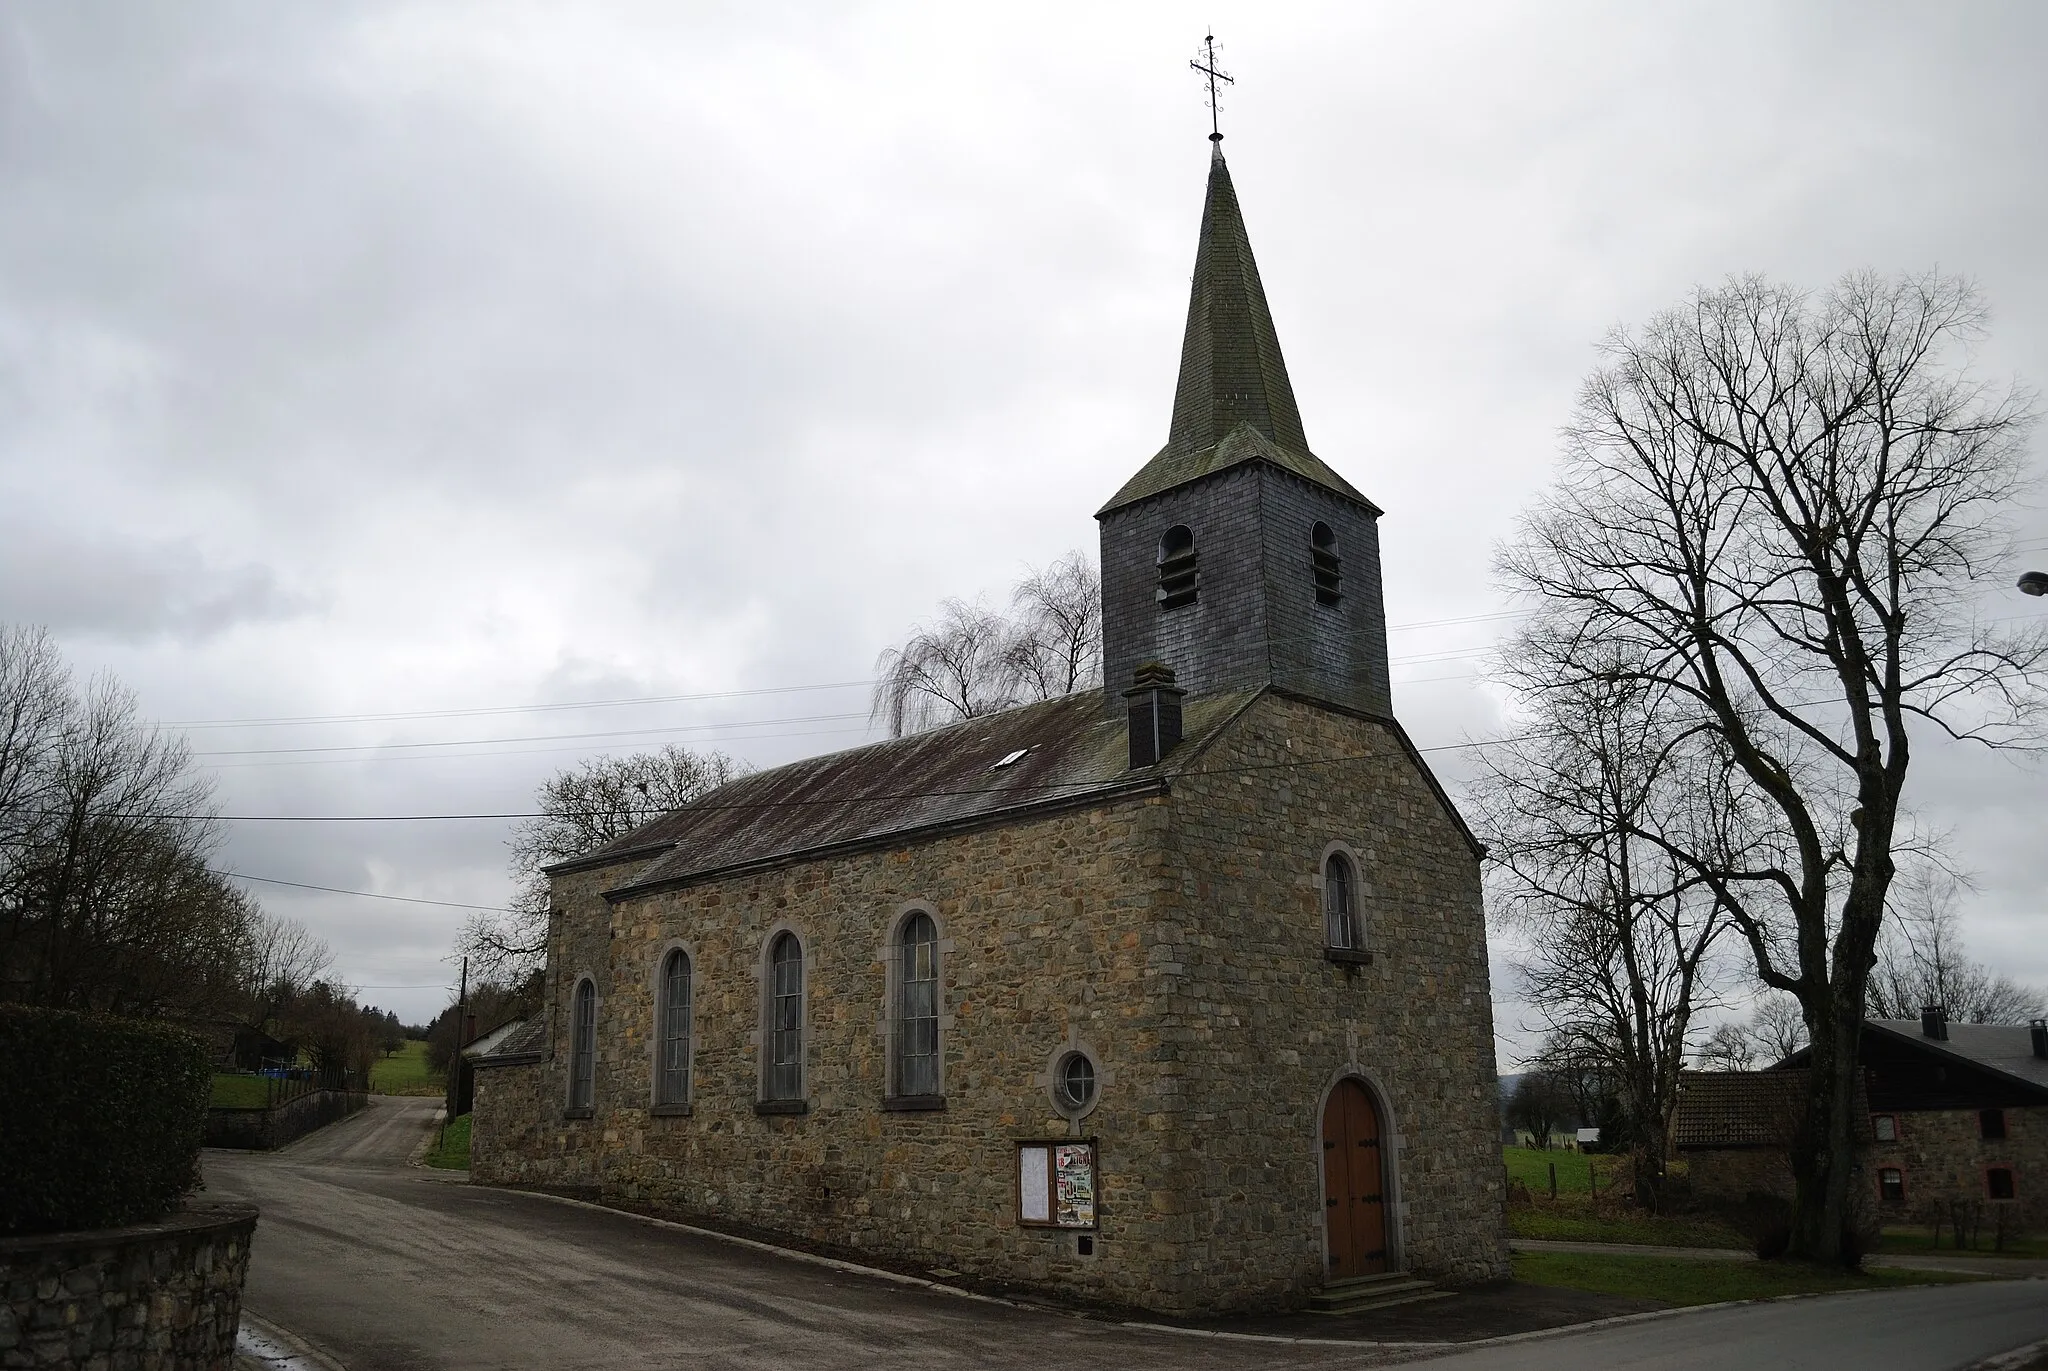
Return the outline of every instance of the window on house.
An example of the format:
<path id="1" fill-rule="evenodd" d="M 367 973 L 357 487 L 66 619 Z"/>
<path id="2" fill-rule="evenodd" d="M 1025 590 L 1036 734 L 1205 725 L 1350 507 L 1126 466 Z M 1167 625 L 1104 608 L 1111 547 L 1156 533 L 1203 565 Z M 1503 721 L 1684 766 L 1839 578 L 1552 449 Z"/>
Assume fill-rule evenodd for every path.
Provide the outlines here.
<path id="1" fill-rule="evenodd" d="M 2007 1135 L 2005 1119 L 2002 1109 L 1986 1109 L 1980 1111 L 1980 1137 L 1986 1140 L 2003 1140 Z"/>
<path id="2" fill-rule="evenodd" d="M 1362 950 L 1362 932 L 1358 915 L 1358 900 L 1356 874 L 1348 857 L 1341 853 L 1332 853 L 1326 861 L 1323 884 L 1323 907 L 1327 945 L 1332 949 L 1356 951 Z"/>
<path id="3" fill-rule="evenodd" d="M 579 983 L 574 996 L 571 1048 L 570 1108 L 582 1110 L 592 1109 L 594 1101 L 595 989 L 592 981 L 585 979 Z"/>
<path id="4" fill-rule="evenodd" d="M 1986 1173 L 1988 1198 L 1995 1200 L 2010 1200 L 2015 1198 L 2015 1184 L 2013 1171 L 2009 1168 L 1990 1168 Z"/>
<path id="5" fill-rule="evenodd" d="M 894 1093 L 902 1097 L 939 1095 L 939 983 L 938 942 L 935 924 L 929 915 L 919 912 L 905 920 L 899 934 L 897 952 L 897 1002 L 895 1008 L 895 1072 Z"/>
<path id="6" fill-rule="evenodd" d="M 688 1102 L 690 1085 L 691 969 L 689 957 L 679 949 L 670 952 L 663 962 L 658 991 L 657 1027 L 658 1045 L 657 1104 L 680 1105 Z"/>
<path id="7" fill-rule="evenodd" d="M 1158 585 L 1156 596 L 1160 609 L 1168 610 L 1195 603 L 1198 597 L 1197 557 L 1193 532 L 1186 525 L 1174 525 L 1163 534 L 1158 545 Z"/>
<path id="8" fill-rule="evenodd" d="M 769 1036 L 764 1097 L 771 1100 L 794 1100 L 802 1098 L 803 1028 L 803 950 L 795 934 L 785 932 L 777 936 L 770 950 L 769 1005 Z"/>
<path id="9" fill-rule="evenodd" d="M 1897 1129 L 1895 1116 L 1884 1114 L 1873 1116 L 1873 1135 L 1878 1142 L 1894 1142 L 1897 1138 Z"/>
<path id="10" fill-rule="evenodd" d="M 1311 566 L 1316 602 L 1323 605 L 1336 605 L 1341 599 L 1341 566 L 1336 535 L 1326 523 L 1318 522 L 1313 525 L 1311 536 Z"/>
<path id="11" fill-rule="evenodd" d="M 1903 1179 L 1901 1170 L 1897 1168 L 1881 1168 L 1879 1172 L 1880 1200 L 1886 1203 L 1903 1203 L 1904 1197 Z"/>

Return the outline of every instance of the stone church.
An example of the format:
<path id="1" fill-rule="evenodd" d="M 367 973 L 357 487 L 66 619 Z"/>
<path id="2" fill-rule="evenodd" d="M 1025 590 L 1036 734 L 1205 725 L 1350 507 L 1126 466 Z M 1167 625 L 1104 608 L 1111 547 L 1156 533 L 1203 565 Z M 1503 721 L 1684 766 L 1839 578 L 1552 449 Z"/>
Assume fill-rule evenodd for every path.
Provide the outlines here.
<path id="1" fill-rule="evenodd" d="M 472 1175 L 483 1182 L 576 1189 L 974 1277 L 1179 1314 L 1294 1307 L 1391 1272 L 1462 1284 L 1506 1275 L 1495 1063 L 1477 843 L 1392 712 L 1377 533 L 1380 509 L 1310 450 L 1220 142 L 1213 153 L 1168 442 L 1099 509 L 1106 688 L 748 775 L 596 852 L 553 868 L 545 1011 L 478 1054 Z"/>

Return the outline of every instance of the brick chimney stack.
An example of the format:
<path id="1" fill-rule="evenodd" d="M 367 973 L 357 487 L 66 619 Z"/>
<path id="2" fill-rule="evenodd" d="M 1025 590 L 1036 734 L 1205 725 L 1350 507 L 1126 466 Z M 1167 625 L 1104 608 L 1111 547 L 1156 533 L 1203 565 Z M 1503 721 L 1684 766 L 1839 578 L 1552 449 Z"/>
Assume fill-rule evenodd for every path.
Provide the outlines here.
<path id="1" fill-rule="evenodd" d="M 1923 1035 L 1931 1040 L 1944 1041 L 1948 1040 L 1948 1026 L 1945 1006 L 1940 1004 L 1931 1004 L 1923 1006 L 1921 1013 L 1921 1022 Z"/>

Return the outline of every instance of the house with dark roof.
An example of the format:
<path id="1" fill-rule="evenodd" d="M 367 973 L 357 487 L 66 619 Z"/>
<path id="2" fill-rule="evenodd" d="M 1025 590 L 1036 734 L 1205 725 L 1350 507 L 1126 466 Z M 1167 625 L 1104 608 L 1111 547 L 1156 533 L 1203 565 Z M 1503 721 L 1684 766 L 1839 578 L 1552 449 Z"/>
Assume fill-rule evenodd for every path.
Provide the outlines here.
<path id="1" fill-rule="evenodd" d="M 1918 1020 L 1867 1020 L 1860 1040 L 1858 1206 L 1880 1222 L 1953 1222 L 1958 1213 L 1996 1225 L 2002 1210 L 2007 1230 L 2048 1228 L 2048 1023 L 1997 1025 L 1950 1023 L 1944 1008 L 1931 1005 Z M 1801 1050 L 1764 1072 L 1683 1074 L 1674 1145 L 1688 1161 L 1695 1194 L 1736 1200 L 1754 1192 L 1791 1195 L 1789 1144 L 1804 1111 L 1808 1051 Z"/>
<path id="2" fill-rule="evenodd" d="M 1106 687 L 746 776 L 553 872 L 544 1012 L 479 1053 L 471 1170 L 482 1181 L 575 1188 L 844 1250 L 1175 1313 L 1280 1308 L 1504 1276 L 1503 1183 L 1478 845 L 1391 710 L 1376 507 L 1310 449 L 1221 145 L 1212 157 L 1168 442 L 1100 510 Z"/>

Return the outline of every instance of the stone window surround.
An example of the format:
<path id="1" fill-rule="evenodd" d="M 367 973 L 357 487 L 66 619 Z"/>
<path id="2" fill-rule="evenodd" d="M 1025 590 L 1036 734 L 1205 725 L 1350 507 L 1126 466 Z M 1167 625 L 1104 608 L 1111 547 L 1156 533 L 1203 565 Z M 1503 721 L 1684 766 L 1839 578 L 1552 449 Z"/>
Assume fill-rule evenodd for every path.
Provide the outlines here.
<path id="1" fill-rule="evenodd" d="M 755 1112 L 760 1115 L 809 1113 L 809 1085 L 808 1058 L 811 1042 L 809 1027 L 809 1001 L 815 978 L 814 952 L 810 941 L 795 920 L 784 918 L 769 926 L 760 941 L 756 967 L 758 1025 L 752 1036 L 757 1062 Z M 767 1095 L 772 1037 L 774 999 L 772 949 L 785 932 L 796 940 L 802 971 L 802 992 L 799 998 L 798 1090 L 794 1097 L 772 1099 Z"/>
<path id="2" fill-rule="evenodd" d="M 1056 1113 L 1068 1121 L 1070 1137 L 1080 1138 L 1083 1119 L 1099 1106 L 1109 1087 L 1115 1083 L 1116 1074 L 1113 1068 L 1105 1064 L 1102 1054 L 1079 1035 L 1078 1029 L 1070 1027 L 1067 1037 L 1047 1056 L 1044 1069 L 1036 1078 L 1036 1083 L 1044 1090 Z M 1084 1056 L 1095 1069 L 1095 1093 L 1086 1105 L 1077 1109 L 1070 1105 L 1059 1089 L 1059 1068 L 1068 1057 L 1076 1054 Z"/>
<path id="3" fill-rule="evenodd" d="M 1900 1117 L 1897 1113 L 1886 1112 L 1872 1114 L 1872 1136 L 1875 1141 L 1883 1143 L 1894 1143 L 1902 1140 L 1903 1134 Z M 1892 1132 L 1891 1137 L 1885 1137 L 1877 1121 L 1881 1119 L 1889 1121 Z"/>
<path id="4" fill-rule="evenodd" d="M 1354 1060 L 1332 1073 L 1317 1096 L 1305 1132 L 1314 1162 L 1315 1193 L 1306 1202 L 1318 1216 L 1317 1226 L 1322 1249 L 1323 1271 L 1329 1270 L 1328 1225 L 1324 1215 L 1325 1185 L 1322 1121 L 1332 1093 L 1347 1079 L 1358 1081 L 1365 1088 L 1379 1114 L 1381 1127 L 1382 1189 L 1389 1273 L 1405 1271 L 1405 1203 L 1401 1198 L 1401 1158 L 1406 1146 L 1389 1093 L 1376 1076 Z"/>
<path id="5" fill-rule="evenodd" d="M 2004 1141 L 2008 1135 L 2008 1126 L 2004 1110 L 2000 1108 L 1987 1108 L 1978 1110 L 1979 1128 L 1979 1139 L 1985 1141 Z M 1992 1126 L 1995 1122 L 1995 1132 Z"/>
<path id="6" fill-rule="evenodd" d="M 1983 1169 L 1983 1192 L 1988 1203 L 1998 1204 L 2016 1204 L 2022 1198 L 2018 1181 L 2018 1168 L 2009 1161 L 1986 1163 Z M 1991 1195 L 1991 1174 L 1996 1171 L 2004 1171 L 2009 1178 L 2011 1187 L 2011 1194 L 2003 1197 L 1996 1197 Z"/>
<path id="7" fill-rule="evenodd" d="M 885 939 L 876 954 L 884 969 L 884 994 L 875 1032 L 882 1044 L 884 1063 L 884 1092 L 882 1107 L 887 1112 L 910 1112 L 945 1109 L 945 1046 L 955 1021 L 948 1007 L 946 975 L 955 943 L 947 935 L 946 925 L 933 903 L 915 899 L 898 905 L 888 924 Z M 907 1096 L 896 1094 L 896 1016 L 900 1001 L 901 960 L 899 942 L 903 929 L 913 915 L 921 913 L 931 920 L 936 934 L 939 1016 L 938 1092 L 934 1095 Z"/>
<path id="8" fill-rule="evenodd" d="M 596 977 L 589 970 L 582 970 L 572 977 L 570 994 L 566 1001 L 568 1018 L 566 1037 L 568 1046 L 563 1115 L 564 1119 L 588 1119 L 593 1117 L 597 1079 L 597 1042 L 602 1021 L 604 997 L 598 993 Z M 591 1103 L 584 1106 L 575 1102 L 578 1049 L 576 1013 L 577 1001 L 585 984 L 590 985 L 592 992 L 592 1026 L 589 1047 L 591 1063 Z"/>
<path id="9" fill-rule="evenodd" d="M 696 1083 L 694 1060 L 698 1040 L 696 1010 L 702 993 L 700 962 L 694 943 L 681 939 L 670 939 L 659 947 L 653 961 L 650 985 L 654 1016 L 649 1055 L 650 1067 L 649 1099 L 651 1116 L 687 1116 L 692 1113 Z M 665 1000 L 665 969 L 670 956 L 677 952 L 683 953 L 689 969 L 690 1013 L 687 1028 L 690 1061 L 685 1099 L 679 1101 L 665 1101 L 660 1097 L 666 1009 Z"/>
<path id="10" fill-rule="evenodd" d="M 1374 959 L 1370 924 L 1366 916 L 1370 891 L 1365 875 L 1367 868 L 1356 848 L 1346 841 L 1339 839 L 1326 844 L 1316 861 L 1312 881 L 1317 894 L 1316 903 L 1317 933 L 1326 960 L 1351 966 L 1371 965 Z M 1358 935 L 1358 946 L 1350 949 L 1336 948 L 1328 944 L 1327 918 L 1323 906 L 1323 887 L 1330 858 L 1341 855 L 1349 862 L 1353 879 L 1353 913 Z"/>
<path id="11" fill-rule="evenodd" d="M 1878 1164 L 1874 1169 L 1876 1173 L 1877 1195 L 1880 1204 L 1894 1203 L 1903 1204 L 1908 1202 L 1909 1189 L 1907 1181 L 1907 1169 L 1902 1163 Z M 1899 1180 L 1900 1198 L 1896 1201 L 1888 1201 L 1884 1193 L 1884 1177 L 1887 1172 L 1897 1173 Z"/>

